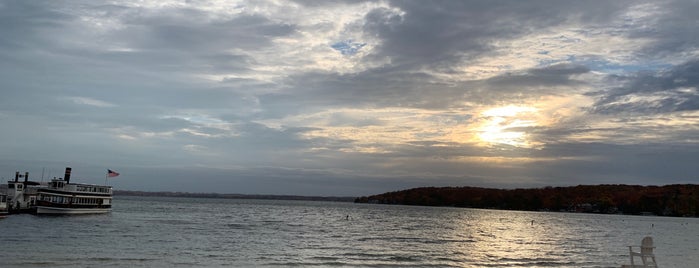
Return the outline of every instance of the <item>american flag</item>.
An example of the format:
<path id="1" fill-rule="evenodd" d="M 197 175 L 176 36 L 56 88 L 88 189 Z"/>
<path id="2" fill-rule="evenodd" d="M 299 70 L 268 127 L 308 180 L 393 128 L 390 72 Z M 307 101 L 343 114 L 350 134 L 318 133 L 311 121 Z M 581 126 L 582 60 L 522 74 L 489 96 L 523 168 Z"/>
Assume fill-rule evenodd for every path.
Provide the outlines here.
<path id="1" fill-rule="evenodd" d="M 115 177 L 120 175 L 120 174 L 112 170 L 108 169 L 107 176 L 110 177 Z"/>

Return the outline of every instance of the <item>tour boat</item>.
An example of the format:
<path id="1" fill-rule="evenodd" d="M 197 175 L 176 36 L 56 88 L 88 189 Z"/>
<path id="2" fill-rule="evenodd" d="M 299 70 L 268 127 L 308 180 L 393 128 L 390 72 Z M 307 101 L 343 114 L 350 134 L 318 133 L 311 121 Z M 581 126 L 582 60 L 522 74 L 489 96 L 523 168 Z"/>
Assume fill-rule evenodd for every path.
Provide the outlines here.
<path id="1" fill-rule="evenodd" d="M 22 175 L 18 172 L 16 172 L 14 181 L 8 181 L 6 192 L 6 208 L 9 214 L 28 213 L 32 213 L 36 212 L 35 203 L 38 189 L 45 186 L 41 183 L 28 180 L 28 172 Z M 24 178 L 24 181 L 19 181 L 19 178 Z"/>
<path id="2" fill-rule="evenodd" d="M 26 172 L 24 182 L 20 182 L 17 178 L 22 176 L 16 173 L 16 177 L 14 182 L 8 182 L 8 193 L 9 213 L 16 213 L 57 214 L 84 214 L 107 213 L 111 211 L 112 197 L 112 190 L 111 186 L 106 186 L 89 184 L 75 183 L 70 182 L 71 172 L 71 167 L 66 167 L 64 178 L 56 178 L 47 183 L 40 183 L 28 181 Z"/>

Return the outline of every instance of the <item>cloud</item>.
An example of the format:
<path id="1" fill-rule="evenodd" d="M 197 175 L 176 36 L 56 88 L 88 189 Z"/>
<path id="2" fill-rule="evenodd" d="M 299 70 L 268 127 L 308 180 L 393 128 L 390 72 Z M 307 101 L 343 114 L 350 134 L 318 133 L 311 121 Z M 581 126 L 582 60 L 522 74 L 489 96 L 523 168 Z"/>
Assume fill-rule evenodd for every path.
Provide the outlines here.
<path id="1" fill-rule="evenodd" d="M 86 105 L 91 106 L 104 108 L 109 107 L 116 107 L 117 105 L 107 102 L 95 99 L 84 97 L 67 97 L 66 99 L 76 104 Z"/>
<path id="2" fill-rule="evenodd" d="M 640 18 L 638 22 L 631 24 L 628 32 L 628 36 L 634 39 L 644 39 L 651 40 L 639 51 L 638 55 L 644 58 L 654 60 L 663 60 L 668 62 L 679 63 L 698 56 L 697 51 L 699 36 L 697 36 L 693 25 L 695 22 L 690 15 L 693 9 L 699 8 L 699 3 L 692 1 L 674 1 L 666 3 L 648 3 L 637 6 L 631 10 Z"/>
<path id="3" fill-rule="evenodd" d="M 527 3 L 511 2 L 504 5 L 494 5 L 482 3 L 439 1 L 429 5 L 395 0 L 392 4 L 396 9 L 383 8 L 375 10 L 366 15 L 365 31 L 379 36 L 382 41 L 373 57 L 389 57 L 397 65 L 418 68 L 425 65 L 436 67 L 457 64 L 463 61 L 472 61 L 480 57 L 493 55 L 494 43 L 524 36 L 535 31 L 545 32 L 558 26 L 568 24 L 576 25 L 583 24 L 602 24 L 614 19 L 622 9 L 617 8 L 622 2 L 609 3 L 597 2 L 593 5 L 581 5 L 569 2 L 554 4 L 543 1 L 536 1 Z"/>
<path id="4" fill-rule="evenodd" d="M 599 99 L 591 110 L 596 113 L 607 114 L 624 113 L 647 114 L 658 114 L 685 111 L 694 111 L 699 109 L 699 79 L 696 75 L 699 71 L 699 60 L 694 60 L 675 66 L 668 70 L 663 70 L 656 72 L 649 71 L 636 73 L 625 77 L 617 76 L 613 78 L 621 82 L 621 86 L 597 93 Z"/>
<path id="5" fill-rule="evenodd" d="M 498 91 L 531 91 L 531 89 L 540 91 L 544 93 L 560 92 L 562 87 L 574 88 L 579 86 L 583 86 L 587 84 L 585 81 L 575 77 L 590 72 L 590 69 L 582 65 L 564 64 L 557 64 L 545 67 L 530 69 L 521 74 L 507 74 L 494 77 L 486 80 L 486 84 L 493 90 Z"/>
<path id="6" fill-rule="evenodd" d="M 124 174 L 118 182 L 125 188 L 158 190 L 166 185 L 174 190 L 273 193 L 362 194 L 415 186 L 456 185 L 511 187 L 589 183 L 661 183 L 692 181 L 699 120 L 697 40 L 693 1 L 591 1 L 413 2 L 409 1 L 235 2 L 199 1 L 120 1 L 55 1 L 39 4 L 22 1 L 4 1 L 0 10 L 0 66 L 0 134 L 1 158 L 17 166 L 45 165 L 63 167 L 56 159 L 101 172 L 107 163 Z"/>
<path id="7" fill-rule="evenodd" d="M 269 45 L 272 38 L 288 35 L 294 30 L 293 25 L 272 21 L 268 18 L 257 15 L 242 15 L 227 19 L 219 19 L 211 17 L 209 13 L 193 9 L 176 8 L 160 10 L 145 17 L 126 14 L 122 22 L 125 27 L 115 32 L 114 37 L 128 37 L 126 45 L 137 50 L 172 50 L 194 52 L 219 51 L 229 49 L 235 49 L 254 50 Z"/>

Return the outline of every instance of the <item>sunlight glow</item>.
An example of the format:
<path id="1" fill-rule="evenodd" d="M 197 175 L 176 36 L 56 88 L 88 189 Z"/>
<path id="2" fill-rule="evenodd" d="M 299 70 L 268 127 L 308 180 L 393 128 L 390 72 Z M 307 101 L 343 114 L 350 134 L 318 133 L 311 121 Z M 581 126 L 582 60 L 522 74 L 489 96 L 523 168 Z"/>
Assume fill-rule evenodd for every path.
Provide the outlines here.
<path id="1" fill-rule="evenodd" d="M 481 116 L 487 121 L 479 130 L 478 138 L 488 144 L 493 145 L 500 144 L 509 145 L 517 147 L 532 147 L 534 144 L 527 139 L 527 133 L 523 130 L 529 127 L 537 126 L 536 122 L 529 114 L 535 113 L 539 110 L 533 107 L 508 105 L 507 106 L 492 108 L 481 113 Z"/>
<path id="2" fill-rule="evenodd" d="M 456 108 L 446 111 L 439 111 L 409 108 L 355 109 L 348 108 L 323 110 L 315 113 L 301 114 L 273 120 L 259 120 L 255 122 L 270 128 L 282 130 L 290 126 L 306 126 L 311 128 L 298 134 L 301 138 L 311 140 L 330 140 L 343 141 L 330 146 L 318 146 L 310 149 L 315 152 L 330 150 L 335 151 L 375 154 L 382 154 L 396 152 L 405 148 L 414 148 L 459 149 L 467 150 L 474 147 L 491 147 L 499 150 L 511 147 L 530 149 L 542 149 L 549 140 L 541 137 L 540 132 L 555 129 L 560 125 L 578 122 L 578 115 L 583 107 L 591 102 L 588 96 L 546 96 L 503 105 L 475 107 L 466 103 L 463 108 Z M 461 159 L 471 162 L 476 161 L 472 159 Z M 509 159 L 514 156 L 504 156 Z M 492 162 L 497 160 L 487 159 Z"/>

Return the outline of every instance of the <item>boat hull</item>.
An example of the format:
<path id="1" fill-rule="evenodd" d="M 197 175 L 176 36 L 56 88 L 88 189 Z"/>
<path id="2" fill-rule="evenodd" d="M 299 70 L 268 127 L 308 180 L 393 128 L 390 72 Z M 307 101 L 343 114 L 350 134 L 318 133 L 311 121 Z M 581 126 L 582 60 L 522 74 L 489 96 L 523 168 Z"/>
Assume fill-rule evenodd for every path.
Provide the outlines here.
<path id="1" fill-rule="evenodd" d="M 74 208 L 58 207 L 36 206 L 36 214 L 98 214 L 107 213 L 111 212 L 111 208 Z"/>

